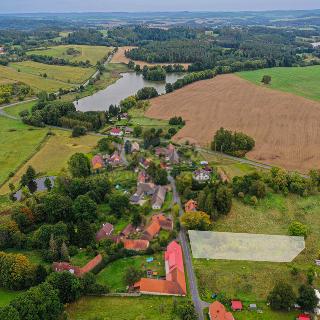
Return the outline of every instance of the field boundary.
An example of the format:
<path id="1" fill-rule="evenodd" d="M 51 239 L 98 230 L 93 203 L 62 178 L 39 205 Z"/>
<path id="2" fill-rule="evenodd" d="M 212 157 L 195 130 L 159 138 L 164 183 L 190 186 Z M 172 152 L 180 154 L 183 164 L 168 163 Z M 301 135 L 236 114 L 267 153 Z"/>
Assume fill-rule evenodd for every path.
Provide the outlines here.
<path id="1" fill-rule="evenodd" d="M 24 160 L 12 171 L 13 175 L 13 176 L 29 161 L 39 152 L 44 145 L 50 138 L 52 136 L 48 135 L 49 129 L 48 131 L 38 144 L 32 153 Z M 3 181 L 5 182 L 0 183 L 0 189 L 13 177 L 9 176 Z"/>

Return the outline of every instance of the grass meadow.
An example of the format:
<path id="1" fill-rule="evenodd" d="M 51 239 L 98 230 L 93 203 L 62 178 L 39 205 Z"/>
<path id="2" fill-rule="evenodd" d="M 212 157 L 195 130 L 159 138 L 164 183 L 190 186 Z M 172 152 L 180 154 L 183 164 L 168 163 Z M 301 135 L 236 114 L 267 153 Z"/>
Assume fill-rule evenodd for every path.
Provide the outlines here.
<path id="1" fill-rule="evenodd" d="M 165 276 L 164 259 L 161 253 L 154 255 L 149 255 L 154 257 L 154 261 L 150 263 L 146 263 L 146 258 L 150 256 L 139 256 L 129 257 L 117 260 L 107 265 L 102 271 L 98 273 L 97 278 L 97 282 L 101 284 L 106 285 L 110 288 L 111 292 L 126 292 L 126 286 L 124 282 L 124 277 L 126 270 L 129 266 L 133 266 L 137 268 L 146 272 L 147 269 L 150 269 L 158 273 L 159 276 Z M 146 278 L 146 273 L 144 275 Z"/>
<path id="2" fill-rule="evenodd" d="M 51 80 L 67 84 L 67 85 L 74 84 L 80 84 L 86 81 L 95 71 L 93 68 L 84 68 L 68 66 L 49 65 L 35 62 L 31 61 L 22 61 L 24 62 L 11 63 L 10 67 L 23 74 L 29 74 L 37 76 L 41 78 L 40 75 L 46 73 L 48 78 L 42 78 L 44 82 L 45 80 Z"/>
<path id="3" fill-rule="evenodd" d="M 209 302 L 212 293 L 222 293 L 231 298 L 238 298 L 248 302 L 264 302 L 268 294 L 276 283 L 281 280 L 289 282 L 297 290 L 299 285 L 306 281 L 306 274 L 310 268 L 314 268 L 314 260 L 318 258 L 319 251 L 320 233 L 318 226 L 320 222 L 318 211 L 320 203 L 320 196 L 313 196 L 306 198 L 290 195 L 286 197 L 277 194 L 269 193 L 266 198 L 262 200 L 254 207 L 246 205 L 235 199 L 231 213 L 214 224 L 214 231 L 247 233 L 287 235 L 289 226 L 292 221 L 299 221 L 307 225 L 309 232 L 306 242 L 306 249 L 290 263 L 255 262 L 194 259 L 194 265 L 202 298 Z M 297 268 L 299 274 L 292 274 L 292 267 Z M 315 285 L 320 284 L 319 277 L 315 277 Z"/>
<path id="4" fill-rule="evenodd" d="M 29 165 L 33 166 L 35 168 L 36 172 L 42 175 L 57 175 L 62 168 L 66 167 L 69 159 L 73 154 L 78 152 L 83 153 L 89 153 L 96 145 L 100 137 L 91 135 L 87 135 L 79 138 L 72 138 L 70 131 L 53 130 L 54 135 L 50 136 L 49 138 L 39 151 L 24 165 L 19 169 L 10 182 L 17 184 Z M 8 145 L 3 145 L 4 153 L 7 149 L 7 154 L 16 153 L 11 151 L 10 141 L 7 141 Z M 1 157 L 1 143 L 0 145 L 0 164 L 2 160 L 7 166 L 11 163 L 5 157 Z M 0 189 L 0 194 L 5 194 L 10 191 L 7 184 Z M 21 163 L 21 159 L 26 157 L 16 156 L 15 158 L 18 163 Z M 13 169 L 4 171 L 4 177 L 7 177 L 8 173 Z M 27 139 L 24 137 L 28 145 L 32 139 Z M 15 148 L 17 153 L 21 147 L 20 146 Z M 32 130 L 31 133 L 38 132 L 40 130 Z M 22 123 L 15 121 L 14 122 L 22 126 Z M 17 144 L 20 139 L 17 133 Z M 43 128 L 40 132 L 44 132 Z M 4 118 L 0 118 L 1 121 Z M 0 128 L 1 133 L 2 128 Z"/>
<path id="5" fill-rule="evenodd" d="M 75 45 L 60 45 L 58 46 L 50 47 L 50 48 L 27 51 L 27 55 L 37 54 L 35 55 L 51 56 L 55 58 L 65 59 L 71 62 L 86 62 L 88 59 L 93 66 L 100 60 L 104 57 L 110 52 L 111 52 L 113 48 L 102 46 Z M 71 55 L 67 55 L 67 51 L 70 47 L 80 52 L 79 54 Z"/>
<path id="6" fill-rule="evenodd" d="M 6 180 L 11 172 L 15 172 L 19 166 L 31 156 L 41 144 L 46 137 L 47 129 L 32 128 L 17 120 L 8 119 L 4 117 L 0 117 L 0 185 Z"/>
<path id="7" fill-rule="evenodd" d="M 291 93 L 311 99 L 319 101 L 320 99 L 320 93 L 319 89 L 320 79 L 320 66 L 312 66 L 308 67 L 296 67 L 286 68 L 282 67 L 276 68 L 264 69 L 252 71 L 241 72 L 237 74 L 242 78 L 254 83 L 262 86 L 261 80 L 264 75 L 270 75 L 272 79 L 271 83 L 267 87 Z"/>
<path id="8" fill-rule="evenodd" d="M 75 303 L 69 305 L 66 310 L 70 320 L 135 320 L 139 319 L 166 320 L 177 320 L 177 318 L 172 317 L 171 313 L 174 299 L 179 300 L 184 298 L 182 298 L 142 296 L 140 297 L 86 297 L 81 299 Z"/>

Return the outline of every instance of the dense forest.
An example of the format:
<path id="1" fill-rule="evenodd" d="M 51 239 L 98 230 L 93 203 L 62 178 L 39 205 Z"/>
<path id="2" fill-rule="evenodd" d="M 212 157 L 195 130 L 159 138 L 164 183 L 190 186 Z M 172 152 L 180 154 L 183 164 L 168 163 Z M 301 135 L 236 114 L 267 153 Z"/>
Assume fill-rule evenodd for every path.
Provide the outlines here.
<path id="1" fill-rule="evenodd" d="M 189 71 L 194 71 L 207 69 L 219 66 L 231 66 L 236 63 L 241 64 L 249 62 L 248 65 L 239 66 L 236 71 L 243 69 L 252 69 L 264 67 L 303 65 L 304 63 L 301 54 L 317 52 L 317 50 L 312 48 L 311 44 L 296 41 L 297 36 L 306 36 L 309 34 L 285 30 L 272 29 L 264 27 L 253 27 L 240 29 L 228 28 L 216 29 L 214 36 L 209 37 L 199 36 L 197 38 L 185 39 L 171 39 L 167 41 L 157 41 L 149 42 L 139 47 L 126 52 L 127 57 L 134 60 L 141 60 L 153 63 L 193 63 Z M 250 65 L 253 61 L 256 63 Z"/>

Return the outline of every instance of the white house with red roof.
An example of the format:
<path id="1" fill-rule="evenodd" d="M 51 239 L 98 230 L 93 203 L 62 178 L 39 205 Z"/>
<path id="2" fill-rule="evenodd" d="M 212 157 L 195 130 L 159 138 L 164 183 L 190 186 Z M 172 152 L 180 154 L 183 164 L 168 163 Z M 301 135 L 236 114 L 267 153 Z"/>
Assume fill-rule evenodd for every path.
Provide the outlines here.
<path id="1" fill-rule="evenodd" d="M 123 131 L 119 128 L 112 128 L 109 133 L 111 136 L 119 137 L 123 136 Z"/>

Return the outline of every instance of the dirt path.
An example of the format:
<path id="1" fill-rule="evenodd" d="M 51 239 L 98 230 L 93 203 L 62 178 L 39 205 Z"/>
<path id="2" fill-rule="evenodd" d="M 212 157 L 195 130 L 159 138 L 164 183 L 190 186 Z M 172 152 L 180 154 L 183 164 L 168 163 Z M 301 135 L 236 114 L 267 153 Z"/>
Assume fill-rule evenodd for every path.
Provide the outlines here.
<path id="1" fill-rule="evenodd" d="M 180 142 L 186 140 L 207 147 L 212 139 L 215 132 L 221 127 L 246 133 L 255 138 L 257 147 L 247 155 L 249 159 L 260 162 L 306 173 L 313 168 L 320 168 L 320 103 L 290 94 L 276 91 L 254 85 L 234 75 L 223 75 L 210 80 L 202 81 L 195 83 L 169 94 L 153 99 L 151 108 L 147 111 L 146 116 L 159 119 L 168 119 L 173 116 L 182 116 L 187 122 L 185 127 L 173 138 Z"/>

